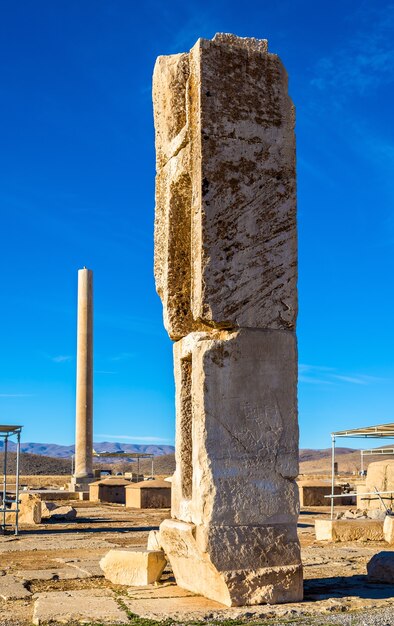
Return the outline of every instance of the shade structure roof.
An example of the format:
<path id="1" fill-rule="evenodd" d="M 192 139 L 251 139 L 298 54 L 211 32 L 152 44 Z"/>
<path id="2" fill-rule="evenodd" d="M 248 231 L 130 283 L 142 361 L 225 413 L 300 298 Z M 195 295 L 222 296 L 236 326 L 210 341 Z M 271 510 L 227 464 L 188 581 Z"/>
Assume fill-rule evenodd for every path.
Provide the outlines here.
<path id="1" fill-rule="evenodd" d="M 162 479 L 156 479 L 152 480 L 148 480 L 142 481 L 135 483 L 131 483 L 127 485 L 126 489 L 153 489 L 157 488 L 164 489 L 162 488 L 171 489 L 171 483 Z"/>
<path id="2" fill-rule="evenodd" d="M 106 478 L 90 483 L 90 487 L 92 485 L 104 485 L 116 487 L 119 486 L 125 486 L 130 484 L 130 481 L 121 477 L 115 477 L 110 477 Z"/>
<path id="3" fill-rule="evenodd" d="M 364 438 L 394 438 L 394 422 L 385 424 L 363 427 L 335 432 L 331 433 L 332 436 L 339 437 L 351 437 L 355 438 L 359 437 Z"/>
<path id="4" fill-rule="evenodd" d="M 105 451 L 99 452 L 93 451 L 93 457 L 112 457 L 135 458 L 153 458 L 155 455 L 152 453 L 139 453 L 123 451 L 119 452 L 109 452 Z"/>
<path id="5" fill-rule="evenodd" d="M 22 427 L 21 425 L 0 425 L 0 436 L 10 436 L 17 433 L 21 431 Z"/>

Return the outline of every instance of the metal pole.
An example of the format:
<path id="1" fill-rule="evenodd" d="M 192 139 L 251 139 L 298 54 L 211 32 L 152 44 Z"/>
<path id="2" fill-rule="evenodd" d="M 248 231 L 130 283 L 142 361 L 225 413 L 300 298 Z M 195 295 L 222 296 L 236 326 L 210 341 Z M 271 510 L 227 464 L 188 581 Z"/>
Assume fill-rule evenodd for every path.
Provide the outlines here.
<path id="1" fill-rule="evenodd" d="M 3 528 L 3 533 L 7 532 L 6 531 L 6 498 L 7 476 L 7 455 L 8 441 L 8 437 L 6 434 L 4 441 L 4 451 L 3 474 Z"/>
<path id="2" fill-rule="evenodd" d="M 16 469 L 16 493 L 15 500 L 16 504 L 15 531 L 15 535 L 18 535 L 19 513 L 19 483 L 20 461 L 20 431 L 18 431 L 17 436 L 17 446 Z"/>
<path id="3" fill-rule="evenodd" d="M 335 480 L 335 474 L 334 470 L 335 464 L 335 435 L 331 435 L 332 439 L 332 463 L 331 492 L 331 496 L 334 496 Z M 335 498 L 331 497 L 331 520 L 333 520 L 334 514 L 334 499 Z"/>
<path id="4" fill-rule="evenodd" d="M 137 459 L 137 476 L 138 474 L 137 478 L 139 482 L 140 470 L 140 460 L 138 456 Z"/>

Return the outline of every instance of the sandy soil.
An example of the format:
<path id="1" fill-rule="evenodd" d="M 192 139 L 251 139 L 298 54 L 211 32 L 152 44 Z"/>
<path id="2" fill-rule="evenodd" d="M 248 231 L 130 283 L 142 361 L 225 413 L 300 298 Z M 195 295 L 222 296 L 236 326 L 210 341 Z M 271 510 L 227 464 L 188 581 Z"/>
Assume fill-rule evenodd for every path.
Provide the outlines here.
<path id="1" fill-rule="evenodd" d="M 75 502 L 78 513 L 75 521 L 64 524 L 56 523 L 24 528 L 19 536 L 0 536 L 0 568 L 6 574 L 15 575 L 19 572 L 29 570 L 61 568 L 68 559 L 81 564 L 96 561 L 111 548 L 125 546 L 146 546 L 148 531 L 156 528 L 169 514 L 168 510 L 131 510 L 119 505 L 97 505 L 87 502 Z M 350 611 L 372 609 L 391 610 L 394 617 L 394 586 L 369 584 L 366 577 L 366 563 L 377 552 L 390 549 L 385 543 L 374 543 L 328 544 L 324 542 L 316 542 L 314 536 L 314 519 L 316 515 L 328 514 L 328 509 L 306 509 L 302 511 L 299 522 L 299 533 L 302 545 L 305 582 L 305 600 L 301 603 L 276 607 L 266 607 L 248 612 L 249 622 L 258 617 L 286 616 L 295 623 L 305 623 L 293 620 L 308 615 L 323 615 L 329 618 L 335 613 L 346 613 Z M 27 583 L 27 588 L 32 592 L 51 591 L 105 587 L 122 591 L 104 579 L 93 576 L 89 578 L 44 581 L 33 580 Z M 0 600 L 0 625 L 31 624 L 34 599 L 30 598 L 22 600 Z M 246 613 L 231 609 L 233 618 L 243 617 Z M 171 572 L 167 570 L 166 578 L 171 579 Z M 332 622 L 326 619 L 323 624 Z"/>

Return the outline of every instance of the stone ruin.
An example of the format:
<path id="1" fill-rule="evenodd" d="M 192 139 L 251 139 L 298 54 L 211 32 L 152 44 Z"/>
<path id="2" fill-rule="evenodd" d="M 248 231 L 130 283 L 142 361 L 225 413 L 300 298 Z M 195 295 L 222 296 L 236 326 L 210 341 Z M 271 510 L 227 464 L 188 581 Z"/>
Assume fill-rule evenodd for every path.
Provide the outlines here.
<path id="1" fill-rule="evenodd" d="M 298 472 L 297 367 L 296 319 L 297 315 L 297 260 L 294 107 L 287 93 L 287 74 L 278 56 L 268 52 L 267 41 L 218 33 L 212 40 L 199 39 L 189 53 L 158 57 L 154 72 L 153 89 L 157 164 L 155 238 L 155 280 L 164 308 L 164 324 L 174 344 L 174 365 L 176 385 L 176 469 L 172 484 L 172 518 L 160 524 L 160 542 L 171 563 L 178 585 L 229 606 L 301 601 L 303 588 L 299 541 L 297 537 L 298 491 L 295 481 Z"/>

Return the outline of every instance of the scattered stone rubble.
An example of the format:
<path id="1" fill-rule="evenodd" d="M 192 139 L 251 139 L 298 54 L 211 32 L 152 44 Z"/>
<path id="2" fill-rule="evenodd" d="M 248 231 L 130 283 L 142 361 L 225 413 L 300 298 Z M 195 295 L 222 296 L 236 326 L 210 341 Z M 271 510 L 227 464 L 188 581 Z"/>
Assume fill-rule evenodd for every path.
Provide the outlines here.
<path id="1" fill-rule="evenodd" d="M 375 520 L 384 521 L 387 513 L 383 510 L 374 509 L 370 510 L 364 510 L 358 509 L 352 510 L 350 509 L 345 511 L 337 512 L 334 519 L 371 519 Z"/>

